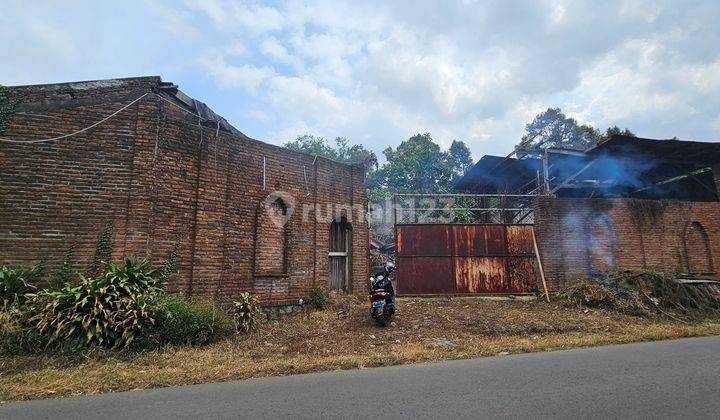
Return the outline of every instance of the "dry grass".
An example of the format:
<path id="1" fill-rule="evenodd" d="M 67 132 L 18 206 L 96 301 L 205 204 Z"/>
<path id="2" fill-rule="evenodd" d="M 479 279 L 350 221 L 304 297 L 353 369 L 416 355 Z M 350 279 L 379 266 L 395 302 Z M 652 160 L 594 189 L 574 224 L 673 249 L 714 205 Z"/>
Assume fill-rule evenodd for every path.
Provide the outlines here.
<path id="1" fill-rule="evenodd" d="M 346 297 L 325 311 L 309 313 L 277 323 L 261 324 L 255 332 L 202 348 L 172 348 L 140 354 L 105 351 L 73 356 L 24 356 L 0 358 L 0 401 L 100 393 L 106 392 L 310 372 L 324 370 L 347 369 L 494 355 L 506 352 L 515 353 L 714 334 L 720 334 L 720 321 L 707 321 L 685 324 L 666 319 L 633 317 L 599 309 L 583 309 L 555 303 L 514 301 L 494 302 L 471 298 L 445 299 L 400 299 L 394 325 L 385 329 L 379 328 L 368 318 L 366 302 Z"/>

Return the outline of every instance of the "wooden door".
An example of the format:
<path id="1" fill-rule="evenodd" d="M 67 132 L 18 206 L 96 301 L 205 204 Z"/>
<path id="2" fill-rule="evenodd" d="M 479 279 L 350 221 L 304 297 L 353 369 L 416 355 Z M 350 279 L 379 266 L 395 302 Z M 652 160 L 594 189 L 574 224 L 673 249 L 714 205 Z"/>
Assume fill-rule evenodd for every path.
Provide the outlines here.
<path id="1" fill-rule="evenodd" d="M 333 221 L 330 230 L 329 253 L 329 288 L 332 290 L 338 290 L 346 292 L 350 292 L 351 276 L 350 272 L 351 262 L 351 229 L 350 225 L 344 217 L 339 221 Z"/>

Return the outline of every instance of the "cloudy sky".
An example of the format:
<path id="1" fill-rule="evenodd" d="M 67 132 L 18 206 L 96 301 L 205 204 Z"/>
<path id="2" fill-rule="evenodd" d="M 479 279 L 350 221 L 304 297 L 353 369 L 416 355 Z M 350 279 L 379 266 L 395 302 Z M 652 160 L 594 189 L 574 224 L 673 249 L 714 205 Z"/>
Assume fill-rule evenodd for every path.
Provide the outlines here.
<path id="1" fill-rule="evenodd" d="M 3 0 L 0 22 L 0 84 L 13 85 L 152 75 L 177 83 L 185 93 L 205 102 L 250 137 L 280 144 L 306 132 L 327 137 L 343 136 L 378 152 L 419 132 L 428 132 L 445 147 L 455 138 L 467 142 L 476 158 L 484 154 L 504 154 L 511 150 L 534 115 L 548 107 L 559 107 L 582 122 L 602 128 L 618 124 L 646 137 L 720 141 L 720 1 L 470 1 L 382 1 L 244 2 L 209 0 L 138 2 L 34 2 Z"/>

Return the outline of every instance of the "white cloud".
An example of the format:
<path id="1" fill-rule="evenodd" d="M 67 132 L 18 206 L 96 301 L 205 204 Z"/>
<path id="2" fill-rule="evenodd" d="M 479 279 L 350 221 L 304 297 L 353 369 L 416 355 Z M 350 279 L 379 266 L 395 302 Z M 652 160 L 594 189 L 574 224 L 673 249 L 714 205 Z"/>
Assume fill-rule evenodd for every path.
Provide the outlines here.
<path id="1" fill-rule="evenodd" d="M 294 65 L 301 68 L 301 61 L 290 54 L 285 46 L 280 43 L 274 36 L 270 36 L 261 41 L 259 47 L 259 51 L 271 59 L 279 63 Z"/>
<path id="2" fill-rule="evenodd" d="M 250 31 L 254 33 L 263 33 L 269 31 L 276 31 L 282 29 L 284 24 L 284 17 L 276 8 L 255 3 L 251 4 L 246 4 L 233 1 L 211 0 L 186 0 L 186 4 L 193 9 L 206 14 L 216 26 L 224 30 L 229 30 L 234 32 L 243 31 Z"/>
<path id="3" fill-rule="evenodd" d="M 257 67 L 246 64 L 239 66 L 229 64 L 219 55 L 200 58 L 200 63 L 208 74 L 214 79 L 219 86 L 226 88 L 239 88 L 252 93 L 266 80 L 274 74 L 274 70 L 269 67 Z"/>
<path id="4" fill-rule="evenodd" d="M 249 51 L 247 47 L 241 41 L 236 41 L 222 49 L 226 55 L 230 57 L 242 57 L 247 55 Z"/>
<path id="5" fill-rule="evenodd" d="M 315 82 L 307 78 L 279 76 L 275 76 L 268 83 L 268 90 L 267 97 L 272 104 L 282 111 L 291 112 L 295 115 L 313 119 L 317 119 L 322 117 L 329 118 L 336 112 L 341 110 L 342 106 L 341 101 L 335 96 L 334 92 L 329 89 L 318 86 Z"/>
<path id="6" fill-rule="evenodd" d="M 23 2 L 13 0 L 0 17 L 0 41 L 9 49 L 7 66 L 0 66 L 0 82 L 37 82 L 160 73 L 231 120 L 239 129 L 252 137 L 280 142 L 308 132 L 327 137 L 344 136 L 379 151 L 414 134 L 428 131 L 444 146 L 456 138 L 468 142 L 477 158 L 484 153 L 506 154 L 519 139 L 526 123 L 545 107 L 560 107 L 572 116 L 602 128 L 617 124 L 645 136 L 714 139 L 720 137 L 720 7 L 714 0 L 670 1 L 609 0 L 599 7 L 594 1 L 545 0 L 440 2 L 419 0 L 376 1 L 322 0 L 276 2 L 212 0 L 188 0 L 184 7 L 169 0 L 144 10 L 129 6 L 119 13 L 110 7 L 91 3 L 39 8 L 30 16 Z M 114 18 L 97 22 L 88 14 L 90 10 Z"/>
<path id="7" fill-rule="evenodd" d="M 690 82 L 700 93 L 712 93 L 720 90 L 720 59 L 707 64 L 694 65 L 685 65 L 675 71 L 677 78 L 687 77 Z"/>

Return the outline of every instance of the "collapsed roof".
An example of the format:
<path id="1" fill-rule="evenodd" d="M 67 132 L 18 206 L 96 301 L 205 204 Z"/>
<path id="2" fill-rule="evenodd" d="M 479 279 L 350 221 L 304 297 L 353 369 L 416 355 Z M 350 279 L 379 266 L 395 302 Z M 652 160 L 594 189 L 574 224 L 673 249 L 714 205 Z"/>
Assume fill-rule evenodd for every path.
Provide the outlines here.
<path id="1" fill-rule="evenodd" d="M 127 101 L 131 98 L 136 99 L 138 95 L 149 90 L 191 115 L 199 116 L 200 124 L 209 127 L 217 127 L 221 130 L 237 135 L 245 135 L 234 127 L 223 117 L 217 114 L 203 102 L 194 99 L 182 92 L 175 83 L 162 81 L 161 76 L 141 76 L 137 77 L 120 78 L 34 85 L 12 86 L 13 90 L 22 98 L 21 107 L 25 110 L 35 110 L 57 101 L 57 92 L 65 95 L 76 104 L 83 104 L 90 105 L 103 101 Z M 47 94 L 51 92 L 53 99 L 49 99 Z"/>
<path id="2" fill-rule="evenodd" d="M 544 185 L 542 154 L 517 158 L 484 155 L 454 186 L 457 192 L 499 194 L 535 194 L 550 193 L 560 197 L 628 197 L 657 199 L 664 198 L 693 201 L 718 201 L 718 194 L 712 168 L 720 164 L 720 143 L 672 140 L 658 140 L 618 135 L 584 152 L 547 148 L 547 186 Z"/>
<path id="3" fill-rule="evenodd" d="M 214 123 L 219 124 L 220 128 L 228 132 L 238 135 L 244 135 L 227 121 L 225 118 L 215 113 L 209 106 L 202 102 L 190 97 L 181 91 L 177 85 L 171 82 L 163 82 L 161 81 L 158 86 L 159 90 L 169 95 L 185 108 L 189 111 L 193 112 L 200 117 L 204 125 L 208 125 L 208 123 Z"/>

